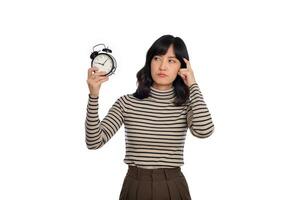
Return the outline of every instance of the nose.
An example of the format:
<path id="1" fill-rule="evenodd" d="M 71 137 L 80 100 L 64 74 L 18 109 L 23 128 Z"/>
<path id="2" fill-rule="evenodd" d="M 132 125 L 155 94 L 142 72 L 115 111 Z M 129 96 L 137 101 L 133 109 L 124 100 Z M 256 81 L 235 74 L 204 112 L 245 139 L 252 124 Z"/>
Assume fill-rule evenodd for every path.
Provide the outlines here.
<path id="1" fill-rule="evenodd" d="M 163 61 L 162 61 L 160 66 L 159 69 L 161 70 L 165 70 L 167 67 L 167 59 L 163 59 Z"/>

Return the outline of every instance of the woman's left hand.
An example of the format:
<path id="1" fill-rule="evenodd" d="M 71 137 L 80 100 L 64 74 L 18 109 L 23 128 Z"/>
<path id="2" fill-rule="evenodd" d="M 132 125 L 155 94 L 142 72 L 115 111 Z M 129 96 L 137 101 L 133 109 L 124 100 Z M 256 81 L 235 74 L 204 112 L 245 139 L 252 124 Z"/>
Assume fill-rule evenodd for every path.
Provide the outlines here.
<path id="1" fill-rule="evenodd" d="M 182 68 L 178 71 L 178 75 L 182 78 L 184 82 L 188 87 L 192 85 L 193 83 L 197 83 L 196 82 L 193 71 L 191 67 L 191 65 L 189 61 L 190 60 L 188 60 L 184 58 L 182 59 L 185 61 L 187 68 Z"/>

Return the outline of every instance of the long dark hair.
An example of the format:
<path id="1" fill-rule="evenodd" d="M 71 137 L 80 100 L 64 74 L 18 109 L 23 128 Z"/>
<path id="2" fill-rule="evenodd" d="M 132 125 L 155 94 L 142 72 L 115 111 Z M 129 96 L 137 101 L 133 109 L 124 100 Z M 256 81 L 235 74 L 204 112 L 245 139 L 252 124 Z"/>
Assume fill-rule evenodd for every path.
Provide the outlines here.
<path id="1" fill-rule="evenodd" d="M 138 71 L 136 76 L 137 80 L 138 87 L 133 95 L 135 98 L 143 99 L 149 96 L 150 91 L 150 87 L 154 81 L 151 76 L 151 62 L 152 58 L 156 55 L 165 55 L 169 47 L 173 44 L 174 51 L 176 58 L 181 62 L 181 68 L 186 65 L 182 57 L 183 57 L 189 60 L 188 52 L 185 44 L 183 40 L 179 37 L 175 37 L 172 35 L 163 35 L 154 42 L 147 52 L 145 64 L 143 68 Z M 174 104 L 177 106 L 181 105 L 187 101 L 190 95 L 188 85 L 187 87 L 181 77 L 178 74 L 176 78 L 173 82 L 175 96 Z"/>

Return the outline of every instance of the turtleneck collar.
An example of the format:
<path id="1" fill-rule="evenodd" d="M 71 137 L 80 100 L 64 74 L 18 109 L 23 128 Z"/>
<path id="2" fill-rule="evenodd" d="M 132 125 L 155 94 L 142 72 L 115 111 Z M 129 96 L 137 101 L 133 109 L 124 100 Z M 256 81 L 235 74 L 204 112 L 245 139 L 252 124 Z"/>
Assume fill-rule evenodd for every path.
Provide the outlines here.
<path id="1" fill-rule="evenodd" d="M 169 89 L 165 90 L 161 90 L 157 89 L 152 86 L 150 86 L 150 96 L 155 99 L 160 100 L 166 101 L 173 100 L 175 96 L 174 88 L 173 84 L 172 87 Z"/>

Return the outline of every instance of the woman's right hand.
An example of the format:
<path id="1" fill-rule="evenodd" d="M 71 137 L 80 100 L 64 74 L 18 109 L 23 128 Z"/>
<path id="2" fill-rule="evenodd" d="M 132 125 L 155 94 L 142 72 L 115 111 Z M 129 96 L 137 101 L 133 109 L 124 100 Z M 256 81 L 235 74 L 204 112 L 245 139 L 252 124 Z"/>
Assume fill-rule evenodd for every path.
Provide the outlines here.
<path id="1" fill-rule="evenodd" d="M 103 71 L 98 71 L 98 68 L 94 67 L 90 67 L 88 70 L 88 77 L 87 82 L 89 89 L 91 97 L 92 96 L 99 96 L 99 91 L 102 83 L 108 80 L 109 80 L 109 76 L 105 76 L 103 75 L 107 72 Z"/>

